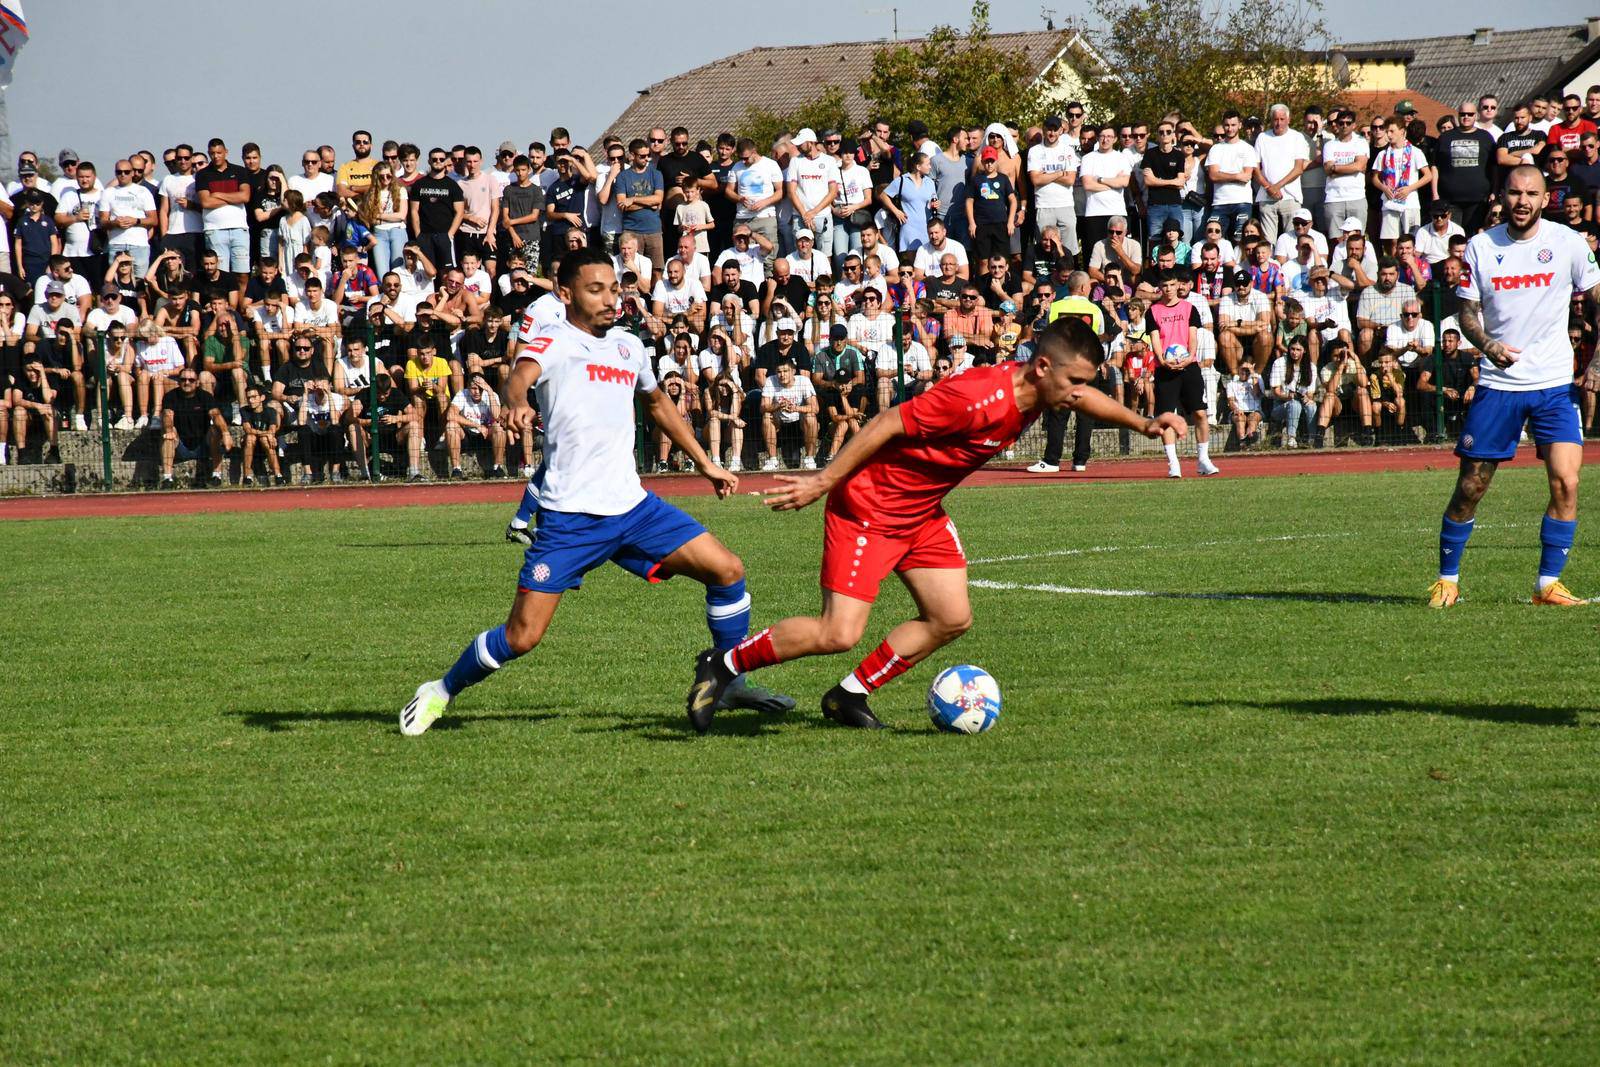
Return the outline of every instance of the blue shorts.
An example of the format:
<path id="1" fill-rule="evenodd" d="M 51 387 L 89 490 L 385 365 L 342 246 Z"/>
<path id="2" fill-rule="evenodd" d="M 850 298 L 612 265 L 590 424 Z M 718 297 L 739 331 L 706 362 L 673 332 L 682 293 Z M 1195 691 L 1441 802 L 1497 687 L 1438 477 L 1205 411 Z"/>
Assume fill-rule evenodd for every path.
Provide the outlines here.
<path id="1" fill-rule="evenodd" d="M 1466 413 L 1456 452 L 1462 458 L 1505 462 L 1514 457 L 1522 430 L 1526 424 L 1536 444 L 1571 443 L 1583 445 L 1578 388 L 1572 385 L 1561 385 L 1541 390 L 1509 391 L 1479 386 Z"/>
<path id="2" fill-rule="evenodd" d="M 704 526 L 681 510 L 652 493 L 627 513 L 607 517 L 540 509 L 533 543 L 527 550 L 519 578 L 519 590 L 559 593 L 580 587 L 583 575 L 609 560 L 652 583 L 660 580 L 655 573 L 666 557 L 706 531 Z"/>

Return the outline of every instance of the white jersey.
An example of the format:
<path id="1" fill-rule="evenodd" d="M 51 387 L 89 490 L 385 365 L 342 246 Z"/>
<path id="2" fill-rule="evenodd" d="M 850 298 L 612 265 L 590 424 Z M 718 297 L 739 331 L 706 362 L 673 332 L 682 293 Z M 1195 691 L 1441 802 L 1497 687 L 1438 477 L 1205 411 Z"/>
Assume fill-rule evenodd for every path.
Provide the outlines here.
<path id="1" fill-rule="evenodd" d="M 1513 242 L 1504 223 L 1471 237 L 1466 247 L 1464 274 L 1456 292 L 1461 299 L 1481 302 L 1484 328 L 1489 337 L 1521 352 L 1512 366 L 1501 368 L 1485 358 L 1480 365 L 1479 386 L 1509 391 L 1532 391 L 1570 384 L 1573 380 L 1573 359 L 1567 329 L 1573 291 L 1586 292 L 1600 283 L 1600 269 L 1584 238 L 1565 226 L 1542 219 L 1531 238 Z"/>
<path id="2" fill-rule="evenodd" d="M 336 362 L 338 370 L 342 372 L 343 378 L 343 383 L 346 388 L 361 389 L 366 390 L 371 384 L 372 363 L 370 359 L 364 359 L 360 367 L 354 366 L 346 356 L 341 355 Z"/>
<path id="3" fill-rule="evenodd" d="M 875 360 L 894 356 L 893 340 L 894 315 L 881 313 L 873 319 L 861 314 L 852 315 L 847 323 L 849 340 L 867 356 Z"/>
<path id="4" fill-rule="evenodd" d="M 518 327 L 518 341 L 524 344 L 556 325 L 566 323 L 566 305 L 552 292 L 548 292 L 533 301 L 525 310 Z"/>
<path id="5" fill-rule="evenodd" d="M 495 421 L 496 415 L 495 393 L 486 389 L 481 391 L 479 400 L 474 401 L 471 396 L 470 387 L 464 387 L 452 398 L 451 405 L 463 418 L 468 425 L 476 424 L 479 428 L 487 428 Z"/>
<path id="6" fill-rule="evenodd" d="M 659 386 L 643 344 L 632 333 L 615 328 L 599 338 L 563 321 L 521 345 L 516 358 L 538 361 L 541 371 L 535 388 L 544 422 L 544 462 L 530 483 L 543 510 L 605 516 L 623 514 L 647 498 L 635 468 L 634 393 L 650 394 Z"/>

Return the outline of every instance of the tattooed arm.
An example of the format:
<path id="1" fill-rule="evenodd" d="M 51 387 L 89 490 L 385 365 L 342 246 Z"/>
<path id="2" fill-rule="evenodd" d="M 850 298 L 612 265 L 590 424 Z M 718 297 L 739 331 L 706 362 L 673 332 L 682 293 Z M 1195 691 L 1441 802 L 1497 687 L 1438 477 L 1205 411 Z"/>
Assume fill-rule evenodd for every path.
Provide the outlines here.
<path id="1" fill-rule="evenodd" d="M 1507 367 L 1515 362 L 1521 350 L 1506 345 L 1489 337 L 1482 322 L 1481 301 L 1463 299 L 1460 304 L 1458 321 L 1464 338 L 1485 357 L 1499 367 Z"/>

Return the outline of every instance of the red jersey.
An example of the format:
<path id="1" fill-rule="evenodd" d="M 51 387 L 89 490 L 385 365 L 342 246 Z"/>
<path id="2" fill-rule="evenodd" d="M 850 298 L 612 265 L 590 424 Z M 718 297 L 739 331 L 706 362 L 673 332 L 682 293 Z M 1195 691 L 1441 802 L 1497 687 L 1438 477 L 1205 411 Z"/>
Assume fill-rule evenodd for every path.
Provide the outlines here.
<path id="1" fill-rule="evenodd" d="M 1012 378 L 1017 363 L 1008 362 L 986 367 L 976 367 L 945 380 L 899 407 L 906 435 L 893 440 L 829 494 L 827 510 L 870 522 L 874 531 L 890 535 L 917 530 L 942 511 L 941 503 L 946 494 L 992 457 L 1014 444 L 1039 413 L 1018 410 Z"/>

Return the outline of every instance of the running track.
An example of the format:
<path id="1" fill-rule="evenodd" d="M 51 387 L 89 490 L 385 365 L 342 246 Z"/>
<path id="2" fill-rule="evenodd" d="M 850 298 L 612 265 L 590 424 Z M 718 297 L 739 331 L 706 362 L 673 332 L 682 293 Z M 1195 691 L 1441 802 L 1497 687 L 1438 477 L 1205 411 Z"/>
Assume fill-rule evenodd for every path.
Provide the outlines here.
<path id="1" fill-rule="evenodd" d="M 13 498 L 0 500 L 0 520 L 9 520 L 396 507 L 488 503 L 514 505 L 521 495 L 521 482 L 492 482 L 324 486 L 313 489 L 153 492 Z M 1433 470 L 1454 471 L 1456 458 L 1445 448 L 1414 448 L 1312 453 L 1285 453 L 1219 456 L 1224 478 Z M 1028 474 L 1020 464 L 984 468 L 967 480 L 967 486 L 1063 485 L 1165 480 L 1165 458 L 1096 461 L 1087 473 Z M 696 496 L 709 494 L 710 485 L 696 476 L 645 477 L 645 486 L 664 496 Z M 775 486 L 772 474 L 741 475 L 740 491 L 758 491 Z M 1586 463 L 1600 462 L 1599 442 L 1585 447 Z M 1193 459 L 1184 460 L 1185 478 L 1193 478 Z M 1523 464 L 1536 462 L 1529 451 Z"/>

